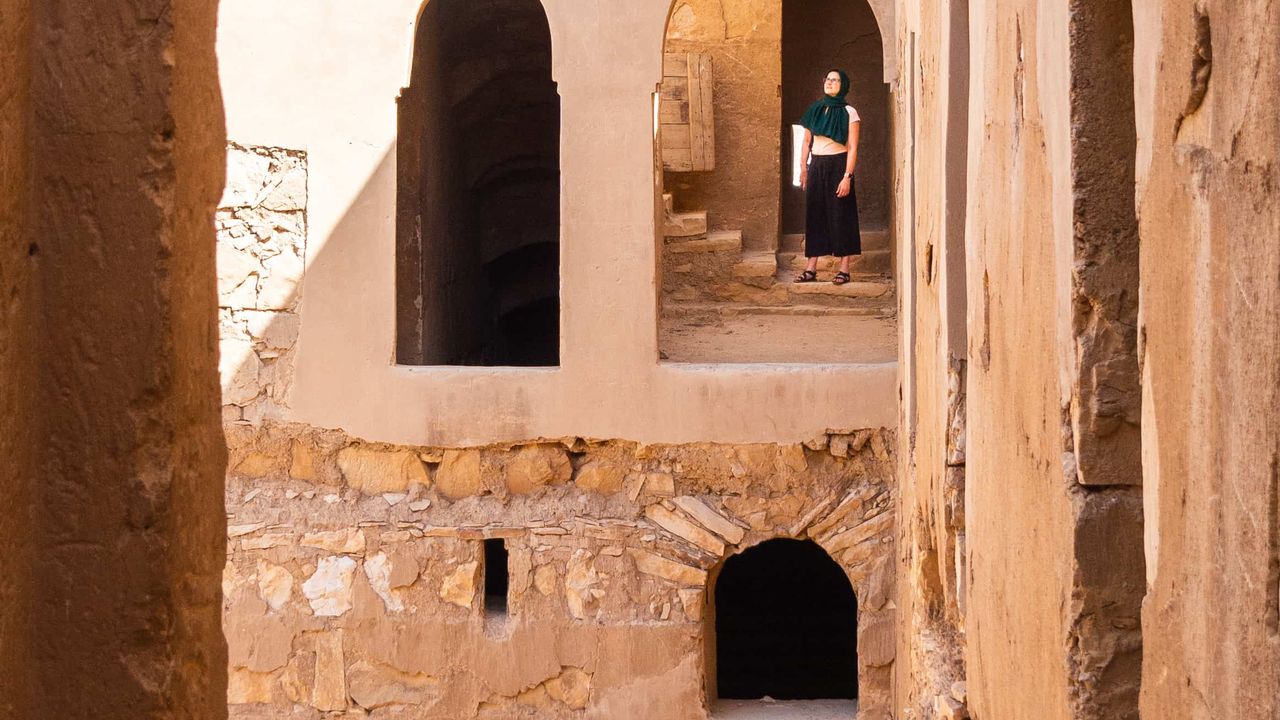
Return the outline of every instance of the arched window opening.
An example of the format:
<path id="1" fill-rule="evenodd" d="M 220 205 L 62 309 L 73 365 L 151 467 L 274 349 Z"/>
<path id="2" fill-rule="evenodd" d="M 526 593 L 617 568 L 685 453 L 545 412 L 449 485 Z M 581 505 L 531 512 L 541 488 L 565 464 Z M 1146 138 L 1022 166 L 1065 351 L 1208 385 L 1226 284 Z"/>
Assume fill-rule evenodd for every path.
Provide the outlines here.
<path id="1" fill-rule="evenodd" d="M 417 27 L 411 82 L 399 99 L 397 230 L 397 362 L 416 365 L 554 366 L 559 362 L 559 163 L 560 101 L 551 74 L 551 43 L 547 18 L 539 0 L 430 0 Z"/>
<path id="2" fill-rule="evenodd" d="M 752 703 L 738 702 L 768 698 L 778 701 L 828 701 L 815 706 L 838 717 L 852 717 L 858 693 L 857 654 L 857 602 L 849 580 L 838 564 L 818 545 L 810 541 L 779 539 L 766 542 L 728 559 L 714 585 L 715 683 L 719 701 L 715 717 L 748 717 Z"/>
<path id="3" fill-rule="evenodd" d="M 662 201 L 660 358 L 674 362 L 887 364 L 897 359 L 897 330 L 891 226 L 890 88 L 885 82 L 884 45 L 875 13 L 867 0 L 674 0 L 665 36 L 655 150 L 662 164 Z M 809 266 L 805 251 L 806 195 L 799 185 L 802 130 L 795 129 L 806 108 L 822 95 L 824 74 L 831 68 L 845 69 L 851 79 L 847 101 L 858 111 L 860 125 L 853 199 L 840 202 L 839 223 L 817 234 L 812 247 L 842 252 L 847 261 L 821 256 L 814 276 L 799 284 L 792 281 Z M 841 234 L 838 244 L 824 238 L 828 231 Z M 837 214 L 819 210 L 817 214 L 831 221 Z M 856 216 L 860 232 L 849 227 Z"/>

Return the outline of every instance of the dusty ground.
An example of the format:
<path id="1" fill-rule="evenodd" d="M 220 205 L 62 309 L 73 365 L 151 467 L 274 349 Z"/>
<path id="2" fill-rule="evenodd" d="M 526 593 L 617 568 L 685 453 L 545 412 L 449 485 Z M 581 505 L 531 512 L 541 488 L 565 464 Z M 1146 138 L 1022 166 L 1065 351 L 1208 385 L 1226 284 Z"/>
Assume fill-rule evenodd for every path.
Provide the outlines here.
<path id="1" fill-rule="evenodd" d="M 710 314 L 663 317 L 659 344 L 665 360 L 673 362 L 762 363 L 880 363 L 895 361 L 897 352 L 896 319 L 876 316 L 850 315 L 803 316 L 745 314 L 722 317 Z"/>
<path id="2" fill-rule="evenodd" d="M 857 715 L 857 700 L 815 700 L 793 701 L 733 700 L 719 700 L 711 712 L 711 720 L 853 720 Z"/>

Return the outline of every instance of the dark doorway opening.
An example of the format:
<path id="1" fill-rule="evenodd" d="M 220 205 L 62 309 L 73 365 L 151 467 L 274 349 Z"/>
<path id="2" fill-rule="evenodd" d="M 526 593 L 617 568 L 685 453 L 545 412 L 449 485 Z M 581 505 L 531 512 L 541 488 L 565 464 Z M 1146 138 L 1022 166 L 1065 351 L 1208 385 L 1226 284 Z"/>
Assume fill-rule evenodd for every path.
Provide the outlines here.
<path id="1" fill-rule="evenodd" d="M 783 236 L 804 233 L 804 193 L 797 183 L 798 156 L 794 128 L 811 102 L 821 96 L 823 76 L 833 67 L 847 71 L 851 87 L 847 98 L 862 119 L 855 180 L 861 227 L 865 230 L 886 230 L 890 224 L 891 180 L 889 87 L 884 81 L 883 47 L 877 20 L 866 0 L 782 0 L 782 134 L 781 223 Z"/>
<path id="2" fill-rule="evenodd" d="M 400 94 L 397 157 L 397 362 L 416 365 L 551 366 L 559 364 L 559 162 L 560 100 L 551 75 L 551 43 L 548 22 L 539 0 L 433 0 L 424 8 L 417 30 L 411 82 Z"/>
<path id="3" fill-rule="evenodd" d="M 486 614 L 490 616 L 506 615 L 508 610 L 509 564 L 509 554 L 503 539 L 489 539 L 484 541 L 484 573 L 485 607 Z"/>
<path id="4" fill-rule="evenodd" d="M 753 699 L 767 696 L 781 700 L 820 699 L 851 699 L 857 697 L 857 610 L 855 594 L 844 572 L 821 547 L 810 541 L 781 539 L 768 541 L 728 559 L 715 584 L 716 679 L 720 699 Z"/>

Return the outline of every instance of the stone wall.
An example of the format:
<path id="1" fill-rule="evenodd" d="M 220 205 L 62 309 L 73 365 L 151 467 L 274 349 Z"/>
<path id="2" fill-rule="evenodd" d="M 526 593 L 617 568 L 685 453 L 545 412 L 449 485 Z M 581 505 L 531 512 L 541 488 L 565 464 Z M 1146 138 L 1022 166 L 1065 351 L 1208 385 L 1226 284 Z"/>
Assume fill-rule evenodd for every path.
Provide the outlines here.
<path id="1" fill-rule="evenodd" d="M 900 14 L 907 119 L 911 136 L 898 148 L 902 181 L 896 195 L 906 218 L 901 255 L 906 332 L 903 421 L 910 463 L 904 465 L 903 582 L 912 648 L 899 648 L 912 665 L 899 686 L 901 711 L 915 717 L 972 712 L 974 717 L 1136 718 L 1141 642 L 1138 620 L 1143 568 L 1136 411 L 1136 238 L 1132 210 L 1132 32 L 1122 4 L 1078 2 L 1054 4 L 973 0 L 944 6 L 912 5 Z M 956 192 L 956 166 L 966 167 L 965 191 Z M 963 674 L 964 693 L 949 687 Z M 953 435 L 962 416 L 963 444 Z"/>
<path id="2" fill-rule="evenodd" d="M 705 52 L 712 56 L 714 78 L 715 170 L 696 173 L 664 173 L 664 190 L 674 195 L 677 210 L 707 210 L 710 230 L 741 230 L 744 248 L 769 250 L 778 244 L 779 222 L 781 42 L 781 3 L 777 0 L 677 0 L 672 7 L 665 43 L 666 52 Z"/>
<path id="3" fill-rule="evenodd" d="M 132 0 L 23 3 L 0 3 L 0 284 L 5 299 L 0 318 L 0 445 L 6 459 L 0 484 L 10 510 L 0 527 L 0 664 L 6 685 L 0 708 L 2 718 L 225 718 L 226 663 L 217 580 L 225 555 L 222 492 L 225 451 L 218 429 L 213 223 L 225 142 L 214 54 L 216 2 L 201 0 L 168 5 Z"/>
<path id="4" fill-rule="evenodd" d="M 705 719 L 707 592 L 723 558 L 773 537 L 812 538 L 843 566 L 858 596 L 861 718 L 887 718 L 894 647 L 892 442 L 888 430 L 838 431 L 801 445 L 644 445 L 579 439 L 462 449 L 396 446 L 362 441 L 302 425 L 227 425 L 231 455 L 227 491 L 229 560 L 224 575 L 232 718 L 332 717 L 515 718 Z M 510 553 L 509 615 L 487 615 L 483 605 L 483 539 L 503 538 Z"/>
<path id="5" fill-rule="evenodd" d="M 232 145 L 227 149 L 227 184 L 217 213 L 217 252 L 223 415 L 225 421 L 252 420 L 278 417 L 285 406 L 293 371 L 292 356 L 298 333 L 299 284 L 303 271 L 307 231 L 307 174 L 305 153 L 278 148 Z"/>
<path id="6" fill-rule="evenodd" d="M 1280 92 L 1280 52 L 1274 40 L 1280 9 L 1261 0 L 1212 0 L 1194 5 L 1167 1 L 1135 5 L 1139 138 L 1138 184 L 1141 231 L 1143 374 L 1142 426 L 1148 592 L 1143 609 L 1142 717 L 1280 718 L 1280 428 L 1280 206 L 1276 205 Z"/>

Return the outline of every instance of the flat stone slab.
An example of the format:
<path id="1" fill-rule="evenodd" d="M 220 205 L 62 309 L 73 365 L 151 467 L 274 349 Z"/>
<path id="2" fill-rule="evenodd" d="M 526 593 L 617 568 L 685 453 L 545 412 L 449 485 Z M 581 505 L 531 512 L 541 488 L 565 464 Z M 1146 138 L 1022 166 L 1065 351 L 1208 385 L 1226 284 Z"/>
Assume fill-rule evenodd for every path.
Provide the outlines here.
<path id="1" fill-rule="evenodd" d="M 892 286 L 887 283 L 855 280 L 841 285 L 834 285 L 828 280 L 824 279 L 816 282 L 806 283 L 790 283 L 789 292 L 794 295 L 805 296 L 813 296 L 874 298 L 883 296 L 890 292 Z"/>
<path id="2" fill-rule="evenodd" d="M 664 245 L 667 251 L 673 253 L 688 253 L 732 251 L 736 252 L 741 250 L 741 233 L 737 231 L 724 231 L 708 234 L 704 237 L 689 240 L 669 241 Z"/>
<path id="3" fill-rule="evenodd" d="M 791 701 L 739 700 L 721 700 L 716 702 L 710 714 L 711 720 L 856 720 L 858 709 L 857 700 L 813 700 Z"/>
<path id="4" fill-rule="evenodd" d="M 704 210 L 699 212 L 675 213 L 667 213 L 664 222 L 664 236 L 669 237 L 690 237 L 705 234 L 707 230 L 707 214 Z"/>

